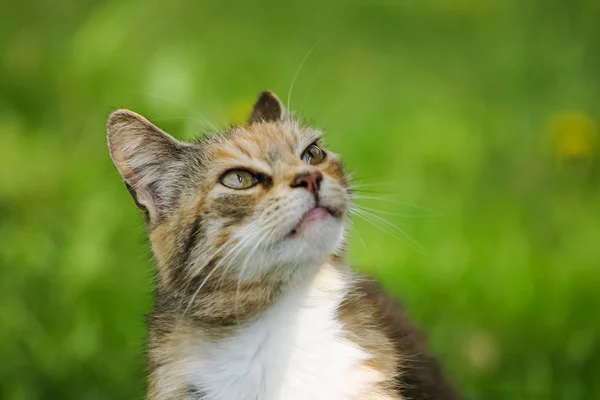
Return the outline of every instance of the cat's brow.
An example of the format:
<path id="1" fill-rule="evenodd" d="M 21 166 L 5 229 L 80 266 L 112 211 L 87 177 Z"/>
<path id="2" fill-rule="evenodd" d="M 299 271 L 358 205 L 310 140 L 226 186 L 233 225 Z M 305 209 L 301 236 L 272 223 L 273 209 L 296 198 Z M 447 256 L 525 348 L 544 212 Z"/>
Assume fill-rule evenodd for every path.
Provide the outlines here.
<path id="1" fill-rule="evenodd" d="M 267 162 L 272 165 L 279 161 L 281 157 L 281 156 L 280 152 L 274 149 L 272 149 L 267 152 Z"/>

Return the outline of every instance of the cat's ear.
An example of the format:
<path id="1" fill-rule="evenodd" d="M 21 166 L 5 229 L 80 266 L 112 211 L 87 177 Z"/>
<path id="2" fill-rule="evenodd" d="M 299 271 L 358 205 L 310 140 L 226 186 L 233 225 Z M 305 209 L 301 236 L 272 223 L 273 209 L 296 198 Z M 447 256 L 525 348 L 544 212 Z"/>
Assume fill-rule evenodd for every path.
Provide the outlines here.
<path id="1" fill-rule="evenodd" d="M 260 122 L 275 122 L 284 120 L 286 112 L 286 110 L 283 104 L 275 94 L 269 91 L 263 91 L 259 97 L 253 108 L 249 121 L 250 124 Z"/>
<path id="2" fill-rule="evenodd" d="M 159 222 L 162 216 L 168 209 L 177 191 L 180 172 L 183 168 L 183 151 L 185 145 L 166 133 L 143 117 L 133 112 L 126 110 L 117 110 L 110 115 L 107 126 L 107 133 L 108 145 L 111 157 L 122 177 L 137 206 L 144 212 L 148 223 L 155 224 Z"/>

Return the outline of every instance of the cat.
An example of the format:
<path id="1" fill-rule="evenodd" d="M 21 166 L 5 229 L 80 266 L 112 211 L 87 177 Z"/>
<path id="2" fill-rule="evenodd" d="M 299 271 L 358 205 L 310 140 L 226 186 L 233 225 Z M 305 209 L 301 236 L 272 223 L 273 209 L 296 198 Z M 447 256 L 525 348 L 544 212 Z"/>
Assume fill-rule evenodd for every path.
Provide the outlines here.
<path id="1" fill-rule="evenodd" d="M 178 141 L 143 117 L 128 110 L 115 110 L 109 118 L 107 130 L 109 152 L 137 206 L 143 211 L 156 264 L 155 302 L 148 320 L 148 400 L 182 399 L 229 400 L 341 400 L 350 399 L 380 400 L 461 399 L 460 395 L 429 351 L 423 337 L 406 316 L 400 304 L 385 293 L 377 284 L 351 269 L 346 257 L 347 231 L 349 227 L 353 189 L 339 157 L 324 147 L 322 132 L 295 120 L 275 94 L 265 90 L 259 97 L 246 124 L 188 143 Z"/>

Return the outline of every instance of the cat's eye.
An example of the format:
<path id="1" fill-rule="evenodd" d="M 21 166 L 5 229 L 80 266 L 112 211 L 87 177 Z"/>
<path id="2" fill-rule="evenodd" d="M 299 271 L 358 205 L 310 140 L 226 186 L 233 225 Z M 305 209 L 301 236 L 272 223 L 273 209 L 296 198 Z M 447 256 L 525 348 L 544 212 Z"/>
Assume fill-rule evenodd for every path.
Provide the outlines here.
<path id="1" fill-rule="evenodd" d="M 308 164 L 314 165 L 320 163 L 325 159 L 326 153 L 319 147 L 313 143 L 302 153 L 301 159 Z"/>
<path id="2" fill-rule="evenodd" d="M 220 177 L 220 183 L 229 188 L 238 190 L 247 189 L 252 187 L 256 185 L 259 181 L 258 177 L 250 172 L 246 170 L 240 169 L 236 169 L 228 171 Z"/>

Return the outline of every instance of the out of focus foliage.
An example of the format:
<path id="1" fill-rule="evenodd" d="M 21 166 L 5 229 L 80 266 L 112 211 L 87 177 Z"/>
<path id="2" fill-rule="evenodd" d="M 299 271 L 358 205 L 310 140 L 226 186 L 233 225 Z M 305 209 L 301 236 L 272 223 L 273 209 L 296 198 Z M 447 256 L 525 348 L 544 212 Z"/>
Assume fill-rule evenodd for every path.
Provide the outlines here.
<path id="1" fill-rule="evenodd" d="M 329 144 L 355 173 L 361 203 L 376 227 L 357 218 L 353 229 L 351 258 L 359 267 L 378 276 L 391 291 L 402 295 L 412 315 L 425 329 L 436 352 L 472 399 L 600 399 L 600 171 L 598 125 L 600 114 L 600 1 L 592 0 L 333 1 L 329 0 L 237 2 L 207 1 L 2 0 L 0 28 L 0 399 L 138 399 L 144 395 L 144 314 L 149 309 L 152 267 L 141 218 L 107 155 L 104 128 L 107 115 L 114 106 L 139 111 L 180 139 L 192 138 L 210 123 L 219 126 L 242 119 L 260 90 L 269 88 L 286 100 L 292 79 L 308 49 L 319 42 L 300 73 L 291 96 L 291 108 L 327 131 Z M 406 239 L 389 224 L 397 225 L 413 239 Z"/>

